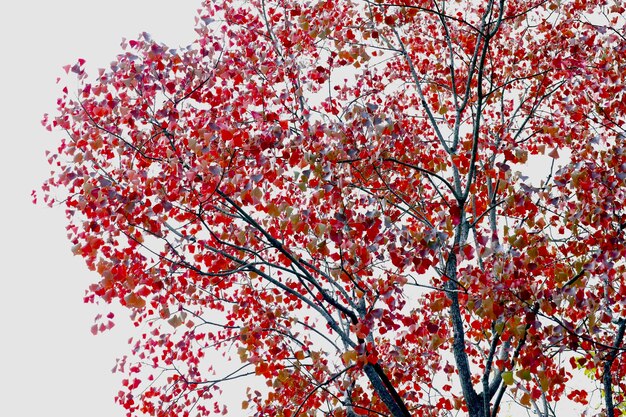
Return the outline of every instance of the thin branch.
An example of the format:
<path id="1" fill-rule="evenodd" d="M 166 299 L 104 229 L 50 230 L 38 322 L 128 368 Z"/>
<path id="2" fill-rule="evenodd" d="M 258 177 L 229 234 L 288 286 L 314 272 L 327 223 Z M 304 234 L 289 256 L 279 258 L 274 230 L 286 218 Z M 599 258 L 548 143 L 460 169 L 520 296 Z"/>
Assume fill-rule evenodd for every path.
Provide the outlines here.
<path id="1" fill-rule="evenodd" d="M 342 375 L 355 366 L 356 365 L 352 365 L 333 375 L 328 379 L 324 381 L 317 384 L 305 397 L 300 403 L 299 407 L 295 410 L 294 417 L 298 417 L 307 400 L 319 389 L 324 386 L 330 384 Z"/>
<path id="2" fill-rule="evenodd" d="M 459 197 L 454 187 L 444 178 L 436 173 L 413 164 L 401 161 L 395 158 L 383 158 L 383 161 L 393 162 L 406 167 L 411 168 L 417 171 L 434 177 L 443 182 L 449 190 L 453 193 L 454 197 L 458 199 Z"/>

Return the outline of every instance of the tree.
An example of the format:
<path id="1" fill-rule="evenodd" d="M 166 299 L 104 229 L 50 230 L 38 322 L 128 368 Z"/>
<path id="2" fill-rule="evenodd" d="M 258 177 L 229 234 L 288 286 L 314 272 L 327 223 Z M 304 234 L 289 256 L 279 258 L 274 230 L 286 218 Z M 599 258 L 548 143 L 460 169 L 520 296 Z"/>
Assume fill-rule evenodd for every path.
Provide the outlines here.
<path id="1" fill-rule="evenodd" d="M 197 40 L 187 48 L 170 49 L 144 34 L 123 44 L 124 51 L 110 66 L 89 79 L 82 60 L 65 68 L 80 80 L 77 93 L 64 88 L 56 115 L 43 119 L 47 129 L 64 131 L 59 148 L 48 157 L 55 170 L 43 187 L 45 202 L 65 205 L 72 248 L 101 279 L 90 286 L 86 301 L 118 302 L 130 309 L 141 334 L 132 343 L 132 355 L 117 364 L 128 375 L 116 400 L 132 415 L 184 416 L 225 411 L 218 395 L 233 380 L 263 380 L 262 388 L 248 388 L 242 408 L 255 415 L 339 415 L 444 416 L 457 409 L 472 417 L 495 417 L 508 400 L 548 417 L 565 397 L 584 405 L 593 400 L 591 391 L 567 385 L 573 374 L 585 370 L 601 390 L 602 415 L 617 415 L 624 410 L 626 375 L 624 335 L 626 315 L 625 246 L 626 155 L 625 10 L 621 1 L 554 0 L 416 1 L 343 0 L 331 1 L 205 1 L 197 16 Z M 229 360 L 215 364 L 214 351 Z M 111 325 L 103 323 L 93 328 L 95 334 Z"/>

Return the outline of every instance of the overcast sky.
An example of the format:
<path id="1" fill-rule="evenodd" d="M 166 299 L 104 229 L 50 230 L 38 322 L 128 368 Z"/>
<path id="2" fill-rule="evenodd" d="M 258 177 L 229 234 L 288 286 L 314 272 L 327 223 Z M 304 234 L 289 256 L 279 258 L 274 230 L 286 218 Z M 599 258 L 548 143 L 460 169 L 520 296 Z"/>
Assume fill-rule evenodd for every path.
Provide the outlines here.
<path id="1" fill-rule="evenodd" d="M 73 257 L 64 230 L 65 222 L 63 210 L 31 205 L 30 190 L 38 188 L 48 171 L 43 151 L 53 148 L 61 137 L 59 132 L 49 133 L 41 127 L 40 121 L 44 112 L 54 113 L 60 86 L 55 83 L 57 77 L 63 75 L 62 66 L 84 57 L 90 69 L 106 67 L 120 50 L 121 37 L 131 39 L 144 30 L 171 46 L 186 45 L 193 39 L 194 16 L 201 0 L 110 0 L 104 1 L 82 0 L 4 1 L 0 7 L 0 124 L 1 128 L 0 199 L 0 280 L 0 327 L 0 415 L 14 417 L 67 416 L 124 417 L 124 411 L 112 402 L 119 385 L 118 377 L 110 372 L 116 358 L 127 352 L 128 324 L 123 321 L 108 334 L 95 337 L 89 332 L 97 309 L 82 303 L 85 288 L 97 278 L 87 271 L 81 259 Z"/>

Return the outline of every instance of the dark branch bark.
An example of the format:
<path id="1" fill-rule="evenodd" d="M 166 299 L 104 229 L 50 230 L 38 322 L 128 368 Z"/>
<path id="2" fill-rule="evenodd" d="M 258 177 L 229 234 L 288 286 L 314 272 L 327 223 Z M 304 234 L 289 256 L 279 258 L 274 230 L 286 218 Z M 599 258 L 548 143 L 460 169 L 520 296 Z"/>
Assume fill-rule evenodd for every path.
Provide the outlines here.
<path id="1" fill-rule="evenodd" d="M 482 416 L 483 405 L 479 395 L 476 392 L 472 384 L 469 362 L 465 348 L 465 334 L 458 296 L 456 280 L 456 272 L 457 262 L 455 253 L 451 250 L 446 263 L 445 272 L 447 277 L 450 278 L 447 282 L 448 291 L 447 294 L 452 303 L 450 307 L 450 313 L 453 330 L 453 353 L 458 371 L 463 395 L 465 399 L 470 417 L 477 417 Z"/>
<path id="2" fill-rule="evenodd" d="M 493 365 L 493 361 L 496 350 L 500 340 L 500 336 L 495 329 L 495 321 L 492 325 L 492 330 L 493 336 L 485 366 L 485 370 L 482 379 L 483 391 L 482 393 L 484 417 L 490 417 L 489 403 L 493 395 L 491 392 L 491 386 L 496 384 L 499 385 L 502 377 L 498 371 L 491 385 L 489 379 Z"/>
<path id="3" fill-rule="evenodd" d="M 603 375 L 602 380 L 604 391 L 604 398 L 606 410 L 606 416 L 611 417 L 615 416 L 614 409 L 612 386 L 612 377 L 611 368 L 616 358 L 623 340 L 626 327 L 626 318 L 621 318 L 618 323 L 619 323 L 612 350 L 608 354 L 603 367 Z"/>
<path id="4" fill-rule="evenodd" d="M 383 375 L 386 380 L 385 382 L 381 377 L 381 375 L 376 368 L 376 365 L 366 364 L 363 369 L 374 389 L 391 413 L 393 417 L 410 417 L 410 414 L 404 403 L 395 391 L 392 386 L 393 393 L 387 389 L 390 385 L 389 380 Z M 399 400 L 399 401 L 395 398 L 396 396 Z"/>

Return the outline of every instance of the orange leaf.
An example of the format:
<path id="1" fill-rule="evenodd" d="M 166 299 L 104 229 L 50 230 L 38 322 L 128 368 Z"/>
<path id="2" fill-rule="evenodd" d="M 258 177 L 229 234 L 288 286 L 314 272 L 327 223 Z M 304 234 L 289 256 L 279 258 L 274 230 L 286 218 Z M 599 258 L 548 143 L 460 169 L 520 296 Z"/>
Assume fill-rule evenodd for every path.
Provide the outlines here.
<path id="1" fill-rule="evenodd" d="M 146 306 L 146 302 L 142 297 L 138 296 L 134 293 L 130 293 L 124 297 L 127 306 L 138 308 L 142 308 Z"/>
<path id="2" fill-rule="evenodd" d="M 553 157 L 551 158 L 557 159 L 559 158 L 559 154 L 557 148 L 554 148 L 553 150 L 548 153 L 548 156 Z"/>

